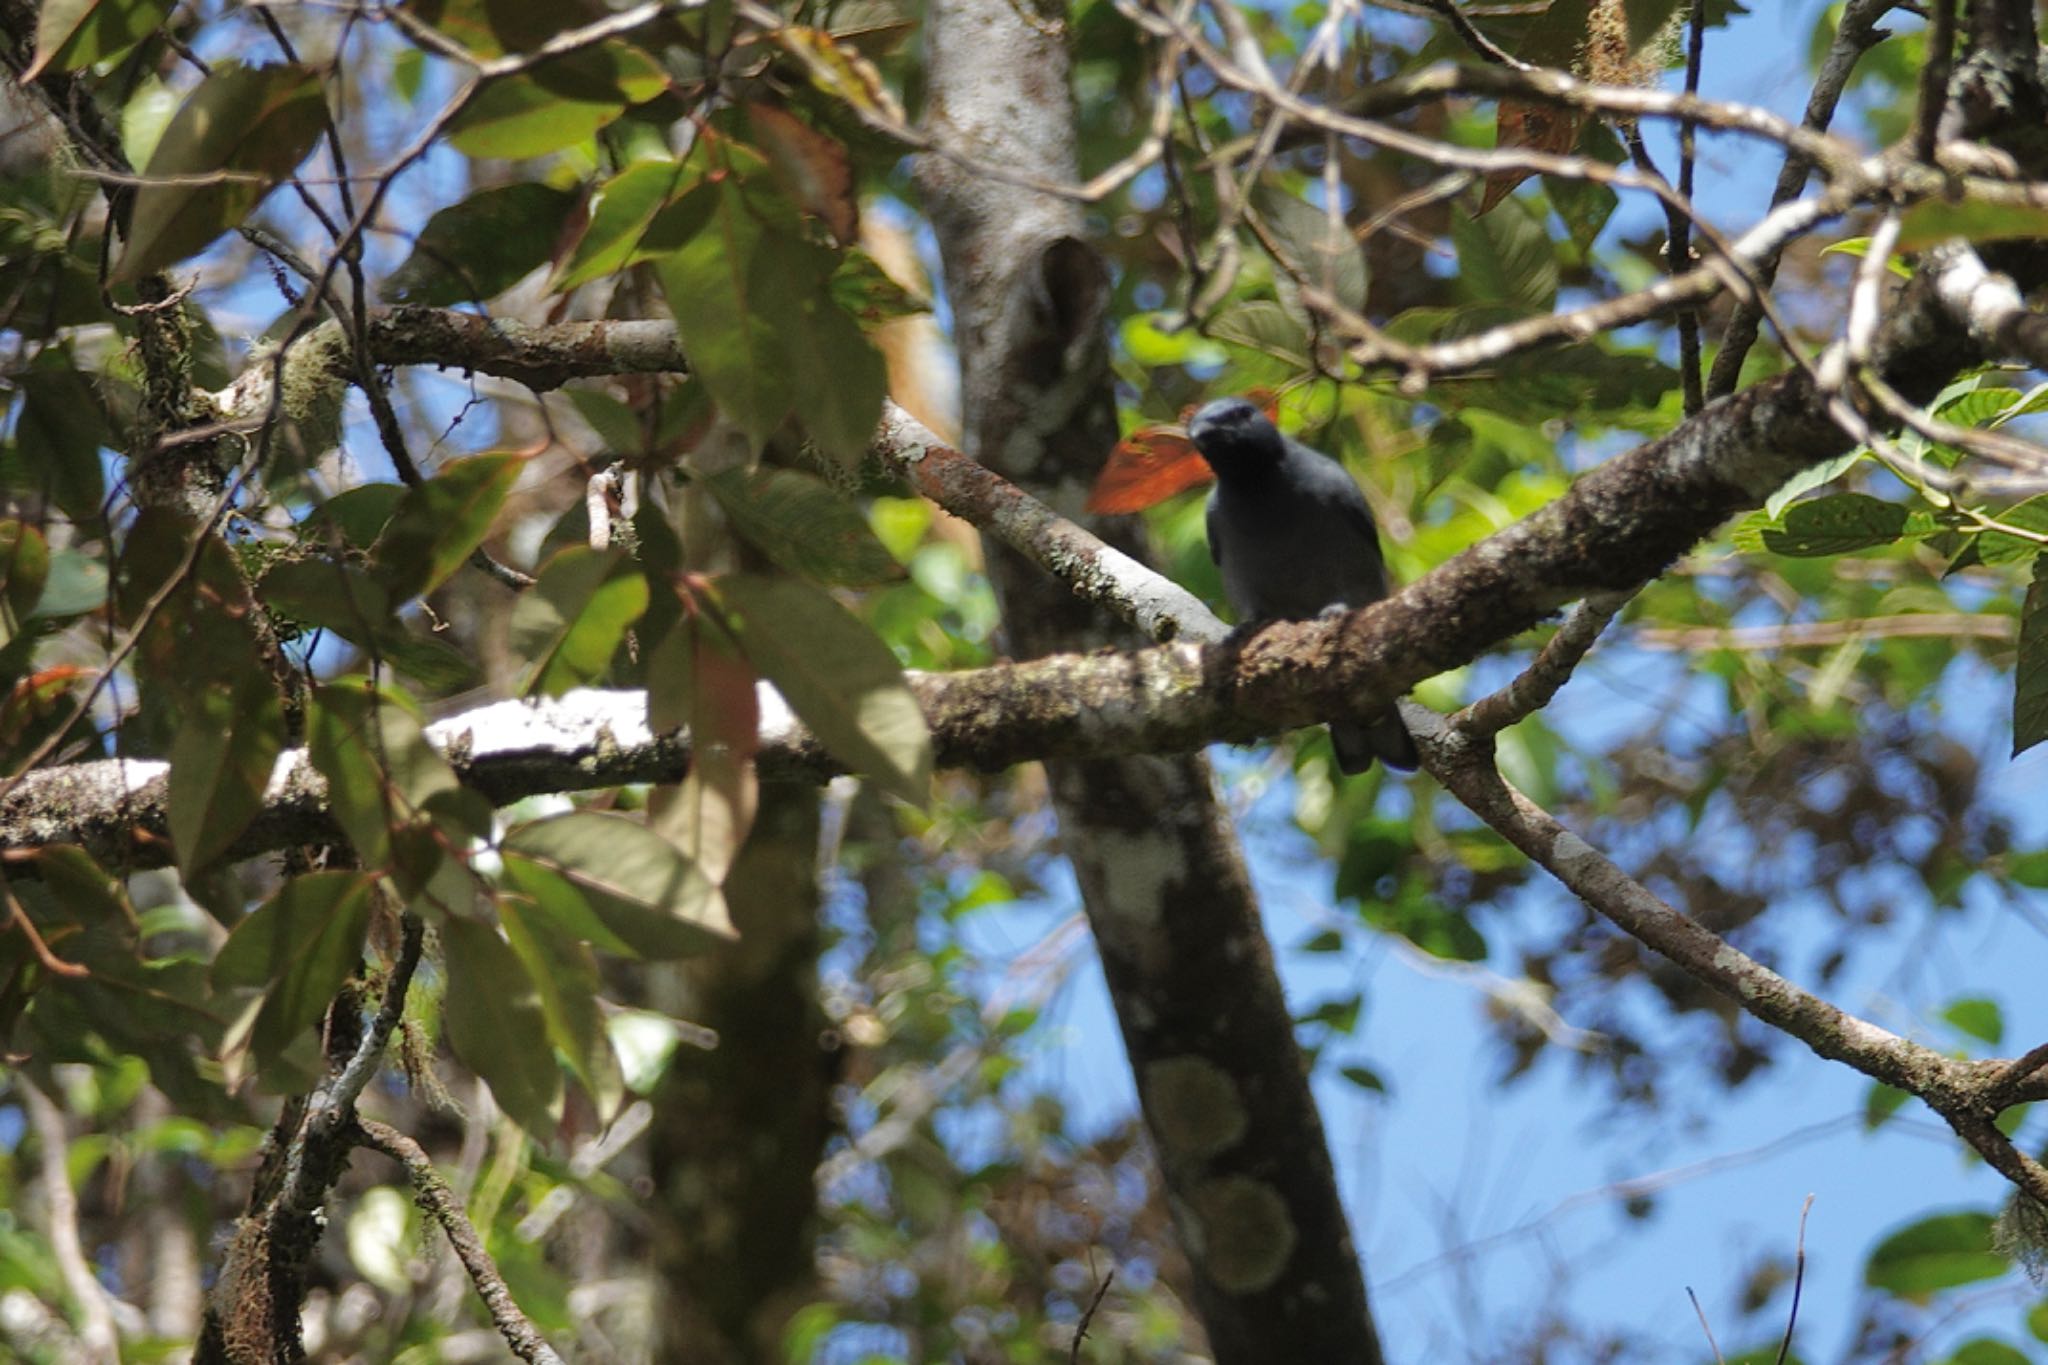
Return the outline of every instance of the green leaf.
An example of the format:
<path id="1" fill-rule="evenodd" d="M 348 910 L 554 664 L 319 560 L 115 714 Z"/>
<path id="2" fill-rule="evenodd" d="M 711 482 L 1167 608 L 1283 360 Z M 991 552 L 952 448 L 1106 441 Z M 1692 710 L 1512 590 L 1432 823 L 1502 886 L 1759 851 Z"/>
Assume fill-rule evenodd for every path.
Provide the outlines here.
<path id="1" fill-rule="evenodd" d="M 480 92 L 451 124 L 449 142 L 459 150 L 476 159 L 522 159 L 536 157 L 584 142 L 624 113 L 629 106 L 652 99 L 667 88 L 667 77 L 653 57 L 622 41 L 614 40 L 546 62 L 536 68 L 496 80 Z"/>
<path id="2" fill-rule="evenodd" d="M 2010 1268 L 2008 1259 L 1992 1249 L 1993 1218 L 1981 1212 L 1968 1211 L 1929 1217 L 1889 1235 L 1872 1252 L 1865 1267 L 1865 1283 L 1903 1298 L 1922 1301 L 1937 1291 L 2003 1275 Z"/>
<path id="3" fill-rule="evenodd" d="M 1781 526 L 1762 531 L 1762 544 L 1773 553 L 1797 557 L 1829 556 L 1890 544 L 1909 534 L 1909 512 L 1904 506 L 1860 493 L 1844 493 L 1795 504 L 1786 510 Z"/>
<path id="4" fill-rule="evenodd" d="M 431 797 L 460 786 L 447 761 L 427 742 L 418 717 L 402 703 L 397 692 L 376 687 L 366 678 L 340 680 L 316 689 L 308 721 L 309 753 L 314 766 L 327 779 L 330 806 L 365 867 L 380 871 L 392 865 L 391 831 L 419 819 Z"/>
<path id="5" fill-rule="evenodd" d="M 1346 940 L 1341 931 L 1333 928 L 1319 931 L 1298 945 L 1295 951 L 1318 954 L 1331 954 L 1343 951 Z"/>
<path id="6" fill-rule="evenodd" d="M 1880 1082 L 1872 1082 L 1866 1093 L 1864 1112 L 1864 1128 L 1866 1132 L 1873 1131 L 1880 1127 L 1912 1097 L 1909 1091 Z"/>
<path id="7" fill-rule="evenodd" d="M 89 523 L 99 518 L 105 493 L 100 451 L 113 441 L 102 405 L 89 380 L 72 369 L 34 369 L 18 379 L 22 400 L 14 434 L 14 449 L 20 456 L 21 476 L 10 480 L 10 485 L 26 492 L 47 492 L 73 520 Z"/>
<path id="8" fill-rule="evenodd" d="M 867 586 L 902 576 L 902 568 L 877 538 L 859 508 L 847 496 L 815 476 L 792 470 L 763 466 L 750 473 L 731 469 L 703 481 L 724 509 L 735 530 L 782 568 L 824 584 L 835 586 Z"/>
<path id="9" fill-rule="evenodd" d="M 518 182 L 477 191 L 461 202 L 434 212 L 419 234 L 407 259 L 379 288 L 385 302 L 440 306 L 494 297 L 549 261 L 566 220 L 578 201 L 577 193 L 534 182 Z"/>
<path id="10" fill-rule="evenodd" d="M 1942 1018 L 1960 1031 L 1994 1047 L 2001 1042 L 2003 1035 L 2002 1011 L 1995 1001 L 1979 996 L 1952 1001 L 1942 1013 Z"/>
<path id="11" fill-rule="evenodd" d="M 835 264 L 832 253 L 782 234 L 771 234 L 754 264 L 756 303 L 775 321 L 777 337 L 788 359 L 784 387 L 790 393 L 798 420 L 819 450 L 850 467 L 857 466 L 872 441 L 888 388 L 884 359 L 853 318 L 834 301 L 828 284 Z"/>
<path id="12" fill-rule="evenodd" d="M 604 930 L 644 958 L 663 959 L 695 953 L 735 935 L 722 897 L 704 874 L 662 838 L 628 817 L 604 812 L 574 811 L 517 827 L 506 835 L 501 845 L 506 854 L 519 856 L 572 887 Z M 514 876 L 515 885 L 530 892 L 530 884 Z M 574 926 L 557 917 L 557 922 L 574 932 Z M 594 934 L 579 934 L 603 945 Z"/>
<path id="13" fill-rule="evenodd" d="M 405 491 L 372 550 L 372 564 L 397 603 L 435 589 L 465 563 L 488 536 L 491 525 L 526 466 L 525 456 L 508 453 L 489 453 L 449 460 L 426 482 Z"/>
<path id="14" fill-rule="evenodd" d="M 88 67 L 121 54 L 160 28 L 174 7 L 174 0 L 44 0 L 37 18 L 35 57 L 18 79 L 25 85 L 45 72 L 66 72 Z"/>
<path id="15" fill-rule="evenodd" d="M 105 566 L 97 557 L 66 548 L 51 555 L 50 571 L 36 614 L 47 619 L 59 619 L 81 615 L 98 610 L 106 603 L 109 577 Z"/>
<path id="16" fill-rule="evenodd" d="M 282 619 L 333 632 L 437 692 L 454 691 L 471 684 L 476 666 L 467 655 L 438 636 L 414 634 L 391 613 L 385 587 L 368 572 L 349 564 L 317 558 L 275 564 L 266 574 L 258 588 L 263 599 Z"/>
<path id="17" fill-rule="evenodd" d="M 537 692 L 552 696 L 594 681 L 605 673 L 628 628 L 645 612 L 649 596 L 647 581 L 632 563 L 616 551 L 597 551 L 585 546 L 572 546 L 556 554 L 542 569 L 538 581 L 515 602 L 510 621 L 510 648 L 526 664 L 517 687 L 521 695 Z"/>
<path id="18" fill-rule="evenodd" d="M 1831 482 L 1863 458 L 1867 452 L 1865 448 L 1859 447 L 1835 458 L 1806 468 L 1793 476 L 1766 500 L 1763 511 L 1765 516 L 1773 522 L 1777 521 L 1785 509 L 1803 494 Z"/>
<path id="19" fill-rule="evenodd" d="M 1252 201 L 1288 260 L 1307 283 L 1354 313 L 1365 309 L 1368 280 L 1365 253 L 1339 215 L 1334 221 L 1328 214 L 1268 179 L 1255 186 Z"/>
<path id="20" fill-rule="evenodd" d="M 327 113 L 317 72 L 299 65 L 247 67 L 231 63 L 219 66 L 185 99 L 154 150 L 135 198 L 126 244 L 110 275 L 116 283 L 129 283 L 201 251 L 223 232 L 239 224 L 307 155 L 326 123 Z"/>
<path id="21" fill-rule="evenodd" d="M 1280 304 L 1271 300 L 1252 299 L 1236 303 L 1219 313 L 1210 324 L 1209 333 L 1219 340 L 1258 351 L 1293 365 L 1307 366 L 1309 359 L 1310 341 L 1303 325 Z"/>
<path id="22" fill-rule="evenodd" d="M 2044 552 L 2042 541 L 1986 529 L 1976 541 L 1979 562 L 1986 564 L 2009 563 L 2031 558 Z M 1997 514 L 1995 520 L 2001 525 L 2040 535 L 2048 535 L 2048 493 L 2026 500 Z"/>
<path id="23" fill-rule="evenodd" d="M 687 162 L 664 159 L 636 162 L 600 186 L 589 206 L 588 222 L 569 257 L 550 287 L 561 292 L 611 274 L 677 245 L 655 229 L 657 216 L 698 184 L 700 173 Z"/>
<path id="24" fill-rule="evenodd" d="M 492 927 L 467 917 L 451 915 L 440 928 L 448 978 L 442 1009 L 448 1041 L 456 1054 L 488 1084 L 499 1107 L 536 1138 L 546 1142 L 553 1134 L 561 1114 L 562 1078 L 549 1039 L 540 991 L 526 965 Z"/>
<path id="25" fill-rule="evenodd" d="M 268 569 L 258 584 L 257 593 L 268 607 L 292 623 L 333 631 L 351 641 L 364 645 L 392 625 L 389 596 L 380 582 L 355 565 L 330 560 L 310 558 L 278 562 Z"/>
<path id="26" fill-rule="evenodd" d="M 369 483 L 355 486 L 323 502 L 307 516 L 297 529 L 300 541 L 318 544 L 334 552 L 344 548 L 366 551 L 373 546 L 408 491 L 405 485 L 393 483 Z"/>
<path id="27" fill-rule="evenodd" d="M 1387 1091 L 1387 1087 L 1382 1077 L 1371 1068 L 1361 1065 L 1348 1065 L 1340 1068 L 1340 1074 L 1346 1081 L 1363 1090 L 1384 1095 Z"/>
<path id="28" fill-rule="evenodd" d="M 771 216 L 795 225 L 794 213 L 762 187 L 771 179 L 749 151 L 732 144 L 726 173 L 688 193 L 672 210 L 682 246 L 659 260 L 657 271 L 692 371 L 724 414 L 758 445 L 780 425 L 795 403 L 795 387 L 781 333 L 784 324 L 774 316 L 762 294 L 785 294 L 787 282 L 770 276 L 787 265 L 772 245 Z"/>
<path id="29" fill-rule="evenodd" d="M 2015 757 L 2048 737 L 2048 551 L 2035 557 L 2030 584 L 2021 609 L 2018 638 L 2013 719 Z"/>
<path id="30" fill-rule="evenodd" d="M 509 945 L 525 966 L 536 987 L 550 1042 L 567 1060 L 572 1071 L 592 1099 L 600 1124 L 608 1124 L 618 1111 L 625 1092 L 623 1077 L 597 1002 L 603 986 L 595 959 L 587 946 L 564 933 L 546 915 L 518 897 L 502 897 L 497 906 Z"/>
<path id="31" fill-rule="evenodd" d="M 1978 202 L 1953 203 L 1940 199 L 1927 199 L 1907 209 L 1901 216 L 1901 230 L 1897 250 L 1902 253 L 1919 251 L 1952 239 L 1981 242 L 2017 239 L 2033 239 L 2048 236 L 2048 211 L 2034 205 Z"/>
<path id="32" fill-rule="evenodd" d="M 2037 849 L 2008 856 L 2005 872 L 2019 885 L 2048 890 L 2048 849 Z"/>
<path id="33" fill-rule="evenodd" d="M 1551 312 L 1560 283 L 1555 250 L 1536 211 L 1524 200 L 1509 198 L 1478 219 L 1460 209 L 1452 216 L 1452 238 L 1458 254 L 1458 279 L 1462 294 L 1473 302 L 1508 305 L 1523 313 Z"/>
<path id="34" fill-rule="evenodd" d="M 1962 1344 L 1948 1358 L 1946 1365 L 2029 1365 L 2030 1357 L 2006 1343 L 1989 1337 L 1978 1337 Z"/>
<path id="35" fill-rule="evenodd" d="M 196 699 L 196 708 L 183 718 L 171 749 L 167 802 L 169 827 L 180 870 L 189 880 L 224 854 L 259 811 L 286 734 L 282 700 L 269 673 L 253 669 L 240 675 L 233 686 L 210 688 Z"/>
<path id="36" fill-rule="evenodd" d="M 858 246 L 850 246 L 843 252 L 832 276 L 830 286 L 834 300 L 866 330 L 896 319 L 927 314 L 931 311 L 930 301 L 899 284 L 869 253 Z"/>
<path id="37" fill-rule="evenodd" d="M 210 973 L 217 988 L 260 987 L 267 993 L 249 1038 L 260 1067 L 266 1065 L 325 1015 L 328 1005 L 359 965 L 370 916 L 373 878 L 360 872 L 306 873 L 287 882 L 273 896 L 237 924 L 215 959 Z"/>
<path id="38" fill-rule="evenodd" d="M 23 625 L 37 611 L 50 575 L 51 556 L 45 537 L 33 527 L 11 518 L 0 519 L 0 646 L 14 640 Z"/>
<path id="39" fill-rule="evenodd" d="M 894 655 L 875 634 L 823 591 L 798 580 L 733 573 L 716 581 L 716 600 L 744 653 L 760 674 L 770 681 L 831 754 L 911 803 L 921 805 L 929 798 L 932 756 L 930 731 Z"/>

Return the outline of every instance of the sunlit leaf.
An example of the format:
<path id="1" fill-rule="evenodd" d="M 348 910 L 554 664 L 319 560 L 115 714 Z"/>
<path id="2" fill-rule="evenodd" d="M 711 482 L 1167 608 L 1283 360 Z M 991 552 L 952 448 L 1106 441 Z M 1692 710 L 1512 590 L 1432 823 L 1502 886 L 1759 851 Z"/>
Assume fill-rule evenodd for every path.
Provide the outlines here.
<path id="1" fill-rule="evenodd" d="M 202 250 L 221 233 L 235 226 L 307 156 L 326 122 L 327 113 L 317 72 L 297 65 L 247 67 L 230 63 L 218 66 L 185 100 L 156 146 L 135 197 L 126 244 L 111 273 L 115 282 L 131 282 Z"/>
<path id="2" fill-rule="evenodd" d="M 874 633 L 821 590 L 798 580 L 735 573 L 717 580 L 717 600 L 750 663 L 769 680 L 833 755 L 915 805 L 928 800 L 932 758 L 930 732 L 895 657 Z"/>
<path id="3" fill-rule="evenodd" d="M 464 916 L 450 916 L 441 928 L 441 941 L 449 979 L 442 1006 L 447 1039 L 458 1056 L 486 1081 L 498 1105 L 532 1135 L 544 1141 L 552 1136 L 561 1112 L 562 1078 L 549 1039 L 541 993 L 526 965 L 492 926 Z"/>
<path id="4" fill-rule="evenodd" d="M 559 292 L 615 273 L 677 243 L 663 243 L 653 227 L 659 213 L 697 185 L 699 174 L 694 164 L 664 159 L 635 162 L 602 185 L 592 199 L 585 228 L 551 287 Z"/>
<path id="5" fill-rule="evenodd" d="M 172 747 L 167 802 L 169 827 L 181 870 L 190 878 L 225 853 L 259 811 L 285 737 L 283 706 L 276 684 L 267 672 L 249 671 L 230 686 L 210 689 L 196 698 L 196 708 L 183 719 Z"/>
<path id="6" fill-rule="evenodd" d="M 663 838 L 621 814 L 575 811 L 516 827 L 503 838 L 504 852 L 526 859 L 574 888 L 605 930 L 646 958 L 661 959 L 698 952 L 734 934 L 723 899 L 709 879 Z"/>
<path id="7" fill-rule="evenodd" d="M 770 33 L 771 40 L 801 61 L 815 86 L 840 100 L 870 120 L 890 126 L 904 125 L 904 111 L 883 82 L 875 66 L 851 47 L 838 42 L 827 32 L 802 26 L 785 26 Z"/>
<path id="8" fill-rule="evenodd" d="M 35 55 L 29 67 L 21 72 L 18 80 L 25 86 L 46 71 L 65 72 L 92 66 L 122 53 L 160 28 L 175 5 L 175 0 L 44 0 L 37 17 Z"/>
<path id="9" fill-rule="evenodd" d="M 377 540 L 371 560 L 396 602 L 433 590 L 463 565 L 486 538 L 493 522 L 527 463 L 522 455 L 493 452 L 446 461 L 425 483 L 406 490 Z"/>
<path id="10" fill-rule="evenodd" d="M 1970 1211 L 1928 1217 L 1888 1236 L 1871 1252 L 1865 1267 L 1865 1284 L 1900 1297 L 1920 1302 L 1939 1290 L 2002 1276 L 2011 1266 L 2006 1257 L 1992 1249 L 1993 1218 L 1986 1213 Z"/>
<path id="11" fill-rule="evenodd" d="M 653 57 L 628 44 L 616 40 L 550 60 L 534 68 L 492 82 L 474 98 L 451 125 L 449 143 L 473 158 L 531 159 L 584 141 L 618 118 L 630 106 L 654 98 L 667 88 L 667 77 Z"/>
<path id="12" fill-rule="evenodd" d="M 2048 235 L 2048 209 L 2026 204 L 1974 202 L 1953 202 L 1940 198 L 1927 198 L 1902 212 L 1898 252 L 1920 251 L 1955 238 L 1975 243 L 2016 239 L 2038 239 Z"/>
<path id="13" fill-rule="evenodd" d="M 858 507 L 847 496 L 815 476 L 793 470 L 763 466 L 750 473 L 732 469 L 705 480 L 734 527 L 746 539 L 784 568 L 827 585 L 866 586 L 901 576 L 902 568 L 876 537 Z"/>
<path id="14" fill-rule="evenodd" d="M 1864 1112 L 1864 1128 L 1866 1132 L 1877 1130 L 1912 1097 L 1911 1092 L 1880 1082 L 1872 1082 L 1866 1093 Z"/>
<path id="15" fill-rule="evenodd" d="M 2002 1011 L 1996 1001 L 1979 996 L 1952 1001 L 1942 1012 L 1941 1017 L 1951 1025 L 1967 1035 L 1994 1047 L 2000 1044 L 2005 1033 Z"/>
<path id="16" fill-rule="evenodd" d="M 451 767 L 427 741 L 418 717 L 398 700 L 398 694 L 359 678 L 341 680 L 316 689 L 308 720 L 309 753 L 314 766 L 327 779 L 330 808 L 366 867 L 382 870 L 391 863 L 391 829 L 413 822 L 434 794 L 460 786 Z"/>
<path id="17" fill-rule="evenodd" d="M 596 680 L 606 672 L 628 629 L 647 607 L 648 589 L 645 577 L 620 553 L 573 546 L 556 554 L 542 569 L 536 584 L 522 594 L 513 607 L 510 623 L 510 648 L 524 663 L 518 691 L 554 695 Z"/>
<path id="18" fill-rule="evenodd" d="M 624 1097 L 624 1081 L 597 1002 L 604 986 L 590 948 L 561 932 L 551 920 L 517 897 L 502 897 L 497 908 L 509 945 L 525 966 L 536 988 L 549 1038 L 591 1098 L 601 1123 L 610 1123 Z"/>
<path id="19" fill-rule="evenodd" d="M 216 987 L 260 987 L 267 993 L 248 1040 L 261 1067 L 322 1018 L 336 993 L 358 968 L 370 915 L 373 878 L 359 872 L 313 872 L 293 878 L 237 925 L 216 956 L 211 971 Z"/>
<path id="20" fill-rule="evenodd" d="M 1763 529 L 1760 543 L 1773 553 L 1799 557 L 1836 555 L 1889 544 L 1912 533 L 1912 516 L 1905 506 L 1860 493 L 1844 493 L 1793 504 L 1785 512 L 1778 527 Z"/>
<path id="21" fill-rule="evenodd" d="M 759 271 L 755 264 L 772 253 L 773 230 L 764 222 L 761 191 L 755 186 L 766 174 L 745 175 L 748 155 L 734 152 L 739 168 L 690 192 L 672 209 L 683 245 L 660 259 L 657 271 L 694 377 L 702 382 L 723 413 L 758 445 L 779 426 L 794 404 L 793 386 L 780 330 L 793 324 L 774 315 L 763 296 L 779 284 L 763 283 L 778 266 L 772 259 Z"/>

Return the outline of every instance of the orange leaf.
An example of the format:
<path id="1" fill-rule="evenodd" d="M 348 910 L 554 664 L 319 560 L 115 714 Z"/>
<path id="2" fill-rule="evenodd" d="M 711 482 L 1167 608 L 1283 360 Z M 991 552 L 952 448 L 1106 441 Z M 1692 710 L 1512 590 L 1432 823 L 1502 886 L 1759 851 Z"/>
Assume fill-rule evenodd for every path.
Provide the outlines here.
<path id="1" fill-rule="evenodd" d="M 1121 514 L 1141 511 L 1187 489 L 1209 482 L 1214 475 L 1179 427 L 1157 426 L 1137 430 L 1118 444 L 1107 459 L 1086 505 L 1089 512 Z"/>
<path id="2" fill-rule="evenodd" d="M 1520 148 L 1556 155 L 1569 153 L 1577 141 L 1584 118 L 1579 112 L 1503 98 L 1498 111 L 1496 144 L 1499 149 Z M 1486 190 L 1478 213 L 1482 214 L 1492 209 L 1534 172 L 1525 168 L 1490 172 L 1485 178 Z"/>
<path id="3" fill-rule="evenodd" d="M 813 128 L 780 108 L 757 102 L 746 107 L 754 139 L 769 160 L 771 170 L 799 206 L 824 222 L 840 245 L 852 244 L 859 236 L 857 197 L 848 149 L 840 141 Z"/>

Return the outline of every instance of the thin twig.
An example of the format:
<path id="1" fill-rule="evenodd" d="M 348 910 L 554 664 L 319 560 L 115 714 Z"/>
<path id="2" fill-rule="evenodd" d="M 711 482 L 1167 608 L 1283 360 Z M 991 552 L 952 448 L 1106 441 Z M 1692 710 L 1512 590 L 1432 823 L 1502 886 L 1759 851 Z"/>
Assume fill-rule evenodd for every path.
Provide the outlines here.
<path id="1" fill-rule="evenodd" d="M 1684 416 L 1695 416 L 1704 405 L 1700 361 L 1699 314 L 1697 306 L 1689 303 L 1676 309 L 1680 341 L 1680 375 Z M 1691 216 L 1674 202 L 1664 204 L 1666 220 L 1666 278 L 1678 278 L 1692 266 Z M 1639 123 L 1630 122 L 1623 128 L 1623 142 L 1633 162 L 1647 175 L 1662 178 L 1642 138 Z M 1691 144 L 1693 124 L 1682 123 L 1681 186 L 1678 198 L 1690 203 Z"/>
<path id="2" fill-rule="evenodd" d="M 29 915 L 4 878 L 0 876 L 0 896 L 4 896 L 8 909 L 10 923 L 23 934 L 33 954 L 44 969 L 58 976 L 75 979 L 91 975 L 90 968 L 58 957 L 39 933 Z"/>
<path id="3" fill-rule="evenodd" d="M 415 1201 L 440 1227 L 484 1302 L 497 1329 L 511 1351 L 530 1365 L 563 1365 L 562 1359 L 524 1314 L 451 1188 L 435 1169 L 430 1157 L 414 1139 L 388 1124 L 365 1118 L 357 1119 L 357 1141 L 402 1164 L 415 1191 Z"/>
<path id="4" fill-rule="evenodd" d="M 1785 1365 L 1794 1335 L 1802 1296 L 1804 1272 L 1806 1267 L 1805 1235 L 1807 1222 L 1815 1197 L 1811 1193 L 1803 1201 L 1796 1246 L 1795 1275 L 1792 1295 L 1785 1332 L 1774 1365 Z"/>
<path id="5" fill-rule="evenodd" d="M 1444 18 L 1463 42 L 1486 61 L 1524 71 L 1534 69 L 1530 64 L 1522 61 L 1495 44 L 1480 31 L 1454 0 L 1418 0 L 1422 5 Z"/>
<path id="6" fill-rule="evenodd" d="M 1543 647 L 1529 667 L 1505 687 L 1469 705 L 1452 718 L 1452 724 L 1471 737 L 1492 735 L 1542 708 L 1556 695 L 1615 615 L 1635 594 L 1635 590 L 1595 594 L 1576 604 L 1559 630 Z"/>
<path id="7" fill-rule="evenodd" d="M 1089 1327 L 1113 1282 L 1116 1272 L 1113 1266 L 1104 1276 L 1090 1302 L 1082 1314 L 1076 1327 L 1070 1350 L 1070 1362 L 1074 1365 L 1079 1365 L 1081 1348 Z"/>
<path id="8" fill-rule="evenodd" d="M 1725 1360 L 1718 1346 L 1713 1332 L 1697 1295 L 1689 1285 L 1686 1291 L 1695 1311 L 1703 1331 L 1706 1337 L 1716 1365 L 1725 1365 Z"/>
<path id="9" fill-rule="evenodd" d="M 1685 416 L 1696 415 L 1704 406 L 1699 312 L 1696 308 L 1684 308 L 1678 314 L 1681 378 Z M 1704 45 L 1704 0 L 1692 0 L 1690 19 L 1684 93 L 1695 98 L 1698 93 Z M 1696 123 L 1690 117 L 1679 121 L 1680 162 L 1677 190 L 1681 201 L 1693 202 L 1696 153 Z M 1691 262 L 1690 219 L 1680 216 L 1667 242 L 1668 271 L 1674 275 Z"/>

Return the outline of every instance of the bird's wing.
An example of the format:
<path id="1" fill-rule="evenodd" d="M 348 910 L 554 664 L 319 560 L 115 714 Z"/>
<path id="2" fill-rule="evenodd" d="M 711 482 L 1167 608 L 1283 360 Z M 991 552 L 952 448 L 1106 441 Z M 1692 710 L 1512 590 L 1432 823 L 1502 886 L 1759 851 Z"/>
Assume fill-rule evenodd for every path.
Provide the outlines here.
<path id="1" fill-rule="evenodd" d="M 1220 568 L 1223 558 L 1221 541 L 1219 535 L 1219 511 L 1217 495 L 1213 489 L 1206 502 L 1205 521 L 1205 534 L 1213 562 Z"/>
<path id="2" fill-rule="evenodd" d="M 1384 563 L 1376 526 L 1363 492 L 1349 471 L 1339 462 L 1294 442 L 1292 467 L 1300 485 L 1319 506 L 1355 537 L 1367 581 L 1361 584 L 1374 598 L 1385 594 Z"/>

